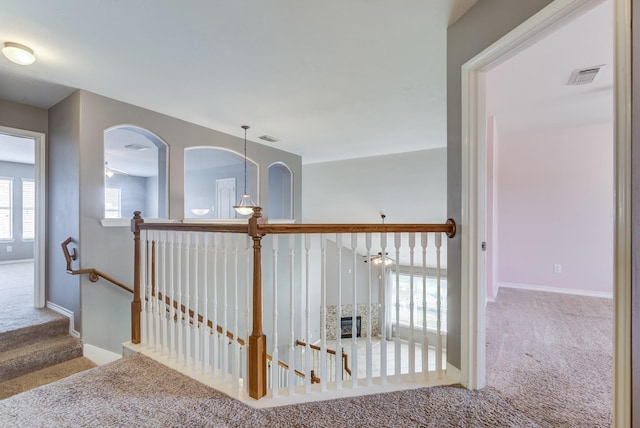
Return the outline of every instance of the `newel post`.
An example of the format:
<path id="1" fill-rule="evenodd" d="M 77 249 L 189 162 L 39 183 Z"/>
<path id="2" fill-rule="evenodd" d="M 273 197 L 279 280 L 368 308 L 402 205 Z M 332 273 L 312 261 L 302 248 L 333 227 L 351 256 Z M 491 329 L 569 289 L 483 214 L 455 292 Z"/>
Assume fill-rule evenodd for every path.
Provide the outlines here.
<path id="1" fill-rule="evenodd" d="M 133 300 L 131 304 L 131 342 L 135 344 L 139 344 L 141 340 L 141 313 L 142 309 L 141 294 L 141 259 L 140 236 L 140 230 L 139 225 L 145 222 L 144 221 L 140 211 L 135 211 L 133 219 L 131 221 L 131 230 L 134 235 L 134 293 Z"/>
<path id="2" fill-rule="evenodd" d="M 255 206 L 253 215 L 249 220 L 249 234 L 253 240 L 253 299 L 252 303 L 253 311 L 253 324 L 252 333 L 249 338 L 248 351 L 248 386 L 249 396 L 255 399 L 259 399 L 267 394 L 266 372 L 266 337 L 262 330 L 262 300 L 261 267 L 261 241 L 262 237 L 258 230 L 258 225 L 261 219 L 261 208 Z"/>

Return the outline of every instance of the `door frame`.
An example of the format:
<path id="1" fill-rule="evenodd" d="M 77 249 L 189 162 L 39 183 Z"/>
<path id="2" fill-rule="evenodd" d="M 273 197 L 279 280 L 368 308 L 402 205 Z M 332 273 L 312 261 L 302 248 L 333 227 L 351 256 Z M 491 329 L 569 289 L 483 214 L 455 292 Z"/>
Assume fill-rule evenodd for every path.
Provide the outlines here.
<path id="1" fill-rule="evenodd" d="M 34 249 L 34 307 L 39 308 L 45 307 L 46 303 L 45 277 L 46 269 L 45 251 L 46 235 L 46 137 L 44 133 L 36 132 L 3 126 L 0 126 L 0 132 L 5 134 L 34 139 L 35 193 L 35 226 Z"/>
<path id="2" fill-rule="evenodd" d="M 462 152 L 461 283 L 461 382 L 468 388 L 476 389 L 486 386 L 486 307 L 485 260 L 480 247 L 486 230 L 486 152 L 485 73 L 537 41 L 568 21 L 603 2 L 605 0 L 556 0 L 462 66 Z M 614 0 L 615 16 L 614 41 L 615 58 L 614 181 L 615 204 L 614 223 L 614 395 L 613 426 L 631 426 L 631 198 L 631 0 Z"/>

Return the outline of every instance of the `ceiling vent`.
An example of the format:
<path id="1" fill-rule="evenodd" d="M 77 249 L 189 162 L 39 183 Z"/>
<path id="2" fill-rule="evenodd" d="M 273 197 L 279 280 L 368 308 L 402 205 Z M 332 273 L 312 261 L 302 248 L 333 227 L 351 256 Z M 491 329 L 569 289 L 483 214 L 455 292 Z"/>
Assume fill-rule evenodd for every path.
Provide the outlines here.
<path id="1" fill-rule="evenodd" d="M 568 85 L 580 85 L 591 84 L 600 70 L 604 65 L 604 64 L 583 69 L 575 70 L 572 73 L 568 82 Z"/>
<path id="2" fill-rule="evenodd" d="M 149 147 L 144 145 L 138 144 L 128 144 L 124 146 L 127 149 L 135 151 L 143 151 L 148 150 L 151 148 Z"/>
<path id="3" fill-rule="evenodd" d="M 276 138 L 268 135 L 263 135 L 259 137 L 258 138 L 271 143 L 277 142 L 280 140 Z"/>

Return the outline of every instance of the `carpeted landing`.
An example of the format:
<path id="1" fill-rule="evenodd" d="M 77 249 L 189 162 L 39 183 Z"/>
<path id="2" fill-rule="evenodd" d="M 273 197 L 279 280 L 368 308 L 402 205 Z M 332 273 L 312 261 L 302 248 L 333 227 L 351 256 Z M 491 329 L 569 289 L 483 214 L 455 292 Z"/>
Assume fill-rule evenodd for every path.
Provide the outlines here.
<path id="1" fill-rule="evenodd" d="M 457 387 L 436 387 L 264 409 L 253 409 L 217 391 L 198 383 L 142 355 L 136 355 L 0 401 L 0 427 L 99 427 L 123 426 L 152 427 L 420 427 L 610 427 L 612 400 L 612 330 L 613 308 L 611 300 L 502 289 L 497 302 L 488 305 L 487 335 L 488 387 L 480 391 L 471 391 Z"/>

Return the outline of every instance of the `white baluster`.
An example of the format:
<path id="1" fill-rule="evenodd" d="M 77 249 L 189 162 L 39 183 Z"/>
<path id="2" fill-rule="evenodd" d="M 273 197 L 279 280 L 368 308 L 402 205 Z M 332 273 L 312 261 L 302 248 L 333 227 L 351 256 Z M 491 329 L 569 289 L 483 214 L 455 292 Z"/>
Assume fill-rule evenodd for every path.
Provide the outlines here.
<path id="1" fill-rule="evenodd" d="M 306 300 L 305 313 L 306 338 L 305 359 L 305 393 L 311 393 L 311 379 L 310 372 L 311 368 L 310 351 L 311 334 L 310 317 L 310 258 L 311 236 L 307 233 L 304 237 L 305 249 L 305 270 L 306 274 L 305 283 L 305 296 Z"/>
<path id="2" fill-rule="evenodd" d="M 167 236 L 167 232 L 163 230 L 160 234 L 160 270 L 161 274 L 157 280 L 162 284 L 162 298 L 161 302 L 162 314 L 161 318 L 162 320 L 162 351 L 163 355 L 169 355 L 168 333 L 169 321 L 167 315 L 167 306 L 166 302 L 167 296 L 167 267 L 166 256 Z"/>
<path id="3" fill-rule="evenodd" d="M 336 338 L 336 356 L 335 360 L 336 366 L 336 387 L 338 390 L 342 389 L 342 376 L 343 368 L 341 355 L 343 347 L 342 342 L 341 326 L 342 310 L 342 301 L 341 297 L 342 293 L 342 234 L 336 234 L 337 256 L 338 261 L 337 300 L 337 315 Z"/>
<path id="4" fill-rule="evenodd" d="M 186 294 L 184 302 L 185 309 L 184 313 L 185 321 L 185 358 L 184 362 L 186 367 L 190 364 L 191 358 L 191 326 L 190 313 L 191 304 L 190 297 L 191 299 L 190 291 L 191 287 L 190 278 L 191 265 L 190 261 L 191 243 L 191 232 L 186 233 L 184 268 L 185 274 L 185 288 Z"/>
<path id="5" fill-rule="evenodd" d="M 421 235 L 422 257 L 422 308 L 423 306 L 422 315 L 423 328 L 422 330 L 423 334 L 422 343 L 422 372 L 425 378 L 428 378 L 429 374 L 429 344 L 428 335 L 427 314 L 428 310 L 427 305 L 427 257 L 428 233 L 424 232 Z"/>
<path id="6" fill-rule="evenodd" d="M 239 246 L 238 241 L 241 237 L 237 235 L 230 235 L 231 240 L 233 260 L 234 283 L 233 290 L 233 304 L 232 308 L 233 324 L 233 330 L 232 353 L 233 359 L 232 364 L 233 384 L 237 387 L 239 384 L 239 374 L 240 354 L 238 338 L 239 324 L 238 322 L 239 316 L 238 290 L 239 286 L 238 250 Z"/>
<path id="7" fill-rule="evenodd" d="M 396 275 L 395 286 L 395 307 L 396 311 L 395 330 L 395 378 L 396 382 L 401 382 L 401 362 L 402 358 L 400 334 L 400 308 L 399 299 L 400 301 L 399 292 L 399 277 L 400 273 L 399 271 L 400 257 L 401 237 L 401 233 L 395 233 L 394 240 L 396 251 L 396 263 L 397 265 L 395 271 Z"/>
<path id="8" fill-rule="evenodd" d="M 203 244 L 204 248 L 203 263 L 203 321 L 201 329 L 201 340 L 203 347 L 202 372 L 206 375 L 209 371 L 209 365 L 210 359 L 209 349 L 210 340 L 209 342 L 210 332 L 208 325 L 208 298 L 209 280 L 208 275 L 209 253 L 209 240 L 210 234 L 206 232 L 203 236 Z"/>
<path id="9" fill-rule="evenodd" d="M 278 293 L 277 295 L 278 288 L 277 284 L 278 280 L 277 274 L 278 270 L 278 247 L 279 235 L 276 234 L 272 236 L 272 248 L 273 292 L 273 344 L 272 357 L 274 363 L 272 367 L 273 372 L 271 377 L 274 379 L 278 379 L 279 362 L 278 343 Z M 277 385 L 273 385 L 272 392 L 273 399 L 279 397 L 279 382 Z"/>
<path id="10" fill-rule="evenodd" d="M 152 252 L 154 264 L 153 265 L 153 287 L 154 295 L 153 299 L 154 303 L 154 350 L 157 352 L 161 351 L 161 316 L 163 308 L 160 298 L 159 278 L 159 240 L 160 232 L 154 230 L 152 245 Z"/>
<path id="11" fill-rule="evenodd" d="M 149 341 L 148 330 L 148 324 L 147 320 L 150 308 L 148 300 L 148 282 L 147 267 L 149 263 L 147 247 L 148 243 L 148 234 L 146 230 L 141 230 L 140 235 L 140 252 L 141 254 L 140 258 L 141 262 L 140 271 L 140 285 L 141 283 L 140 291 L 140 295 L 142 310 L 140 321 L 141 323 L 141 344 L 147 346 Z"/>
<path id="12" fill-rule="evenodd" d="M 198 371 L 200 362 L 200 326 L 198 321 L 199 307 L 200 309 L 199 298 L 199 292 L 200 278 L 199 265 L 198 261 L 200 256 L 200 249 L 199 245 L 200 241 L 200 233 L 196 232 L 194 235 L 194 242 L 193 285 L 194 290 L 193 305 L 193 325 L 192 327 L 194 331 L 194 348 L 193 369 Z"/>
<path id="13" fill-rule="evenodd" d="M 222 292 L 222 320 L 221 324 L 222 330 L 220 343 L 222 379 L 226 379 L 228 372 L 228 358 L 229 354 L 227 334 L 228 330 L 228 326 L 227 322 L 228 318 L 228 245 L 229 237 L 226 233 L 221 236 L 222 240 L 223 265 L 222 267 L 223 271 Z"/>
<path id="14" fill-rule="evenodd" d="M 366 377 L 368 386 L 372 386 L 372 370 L 373 362 L 372 355 L 373 351 L 372 336 L 372 275 L 371 249 L 372 243 L 371 233 L 366 233 L 365 238 L 367 269 L 367 274 L 368 278 L 367 283 L 368 288 L 367 307 L 367 331 L 366 354 Z"/>
<path id="15" fill-rule="evenodd" d="M 290 270 L 289 281 L 289 319 L 290 323 L 289 352 L 289 361 L 288 380 L 289 396 L 293 396 L 295 388 L 295 345 L 295 300 L 294 296 L 295 284 L 295 235 L 291 234 L 289 236 L 289 266 Z"/>
<path id="16" fill-rule="evenodd" d="M 169 333 L 170 349 L 170 354 L 169 356 L 172 360 L 177 358 L 176 351 L 176 310 L 174 305 L 175 303 L 175 282 L 174 277 L 175 273 L 174 269 L 175 251 L 175 244 L 174 246 L 176 232 L 168 232 L 169 256 L 169 273 L 170 303 L 169 313 L 170 323 Z"/>
<path id="17" fill-rule="evenodd" d="M 381 279 L 382 299 L 380 311 L 381 335 L 380 362 L 380 376 L 382 385 L 387 383 L 387 349 L 388 327 L 387 322 L 388 318 L 387 311 L 387 304 L 389 297 L 389 292 L 387 284 L 386 261 L 384 257 L 386 257 L 387 236 L 386 232 L 380 233 L 381 256 L 383 257 L 381 265 Z"/>
<path id="18" fill-rule="evenodd" d="M 436 259 L 436 270 L 437 292 L 437 325 L 436 348 L 436 370 L 439 378 L 442 378 L 442 358 L 443 348 L 441 326 L 441 279 L 440 258 L 440 254 L 442 239 L 441 233 L 435 233 Z"/>
<path id="19" fill-rule="evenodd" d="M 414 259 L 415 237 L 415 233 L 409 233 L 410 264 L 409 270 L 410 282 L 410 326 L 409 349 L 408 354 L 409 368 L 409 372 L 412 380 L 415 375 L 415 351 L 416 343 L 414 331 L 415 326 L 414 315 L 415 306 L 414 291 Z"/>
<path id="20" fill-rule="evenodd" d="M 358 313 L 357 288 L 357 268 L 358 256 L 357 252 L 358 240 L 358 236 L 356 233 L 352 233 L 351 238 L 351 249 L 353 256 L 353 263 L 352 268 L 353 280 L 352 284 L 353 290 L 352 332 L 352 356 L 351 360 L 352 368 L 352 387 L 355 388 L 358 386 L 358 356 L 357 333 L 357 317 Z"/>
<path id="21" fill-rule="evenodd" d="M 182 303 L 183 273 L 182 265 L 183 247 L 182 242 L 184 233 L 178 233 L 177 237 L 176 266 L 177 282 L 176 286 L 178 294 L 177 299 L 177 313 L 178 317 L 177 334 L 177 340 L 178 344 L 177 349 L 177 358 L 178 362 L 182 362 L 184 358 L 184 343 L 183 339 L 184 325 L 184 315 L 182 311 Z"/>
<path id="22" fill-rule="evenodd" d="M 251 311 L 250 300 L 250 296 L 252 288 L 252 277 L 251 270 L 252 264 L 250 263 L 252 246 L 252 238 L 246 234 L 245 239 L 245 273 L 246 271 L 245 280 L 245 339 L 250 338 L 250 321 Z M 244 371 L 243 389 L 246 394 L 248 391 L 248 382 L 246 381 L 248 372 L 248 360 L 245 358 Z M 243 348 L 243 354 L 245 351 L 244 346 Z"/>
<path id="23" fill-rule="evenodd" d="M 213 304 L 212 327 L 213 333 L 212 354 L 213 352 L 212 366 L 213 375 L 217 376 L 220 365 L 219 364 L 219 344 L 220 340 L 217 328 L 219 324 L 218 315 L 218 298 L 217 300 L 218 292 L 218 266 L 219 240 L 220 234 L 215 233 L 212 235 L 213 263 L 213 271 L 212 275 L 213 279 L 213 285 L 212 289 L 213 297 Z"/>
<path id="24" fill-rule="evenodd" d="M 327 366 L 327 347 L 326 343 L 327 331 L 327 279 L 327 240 L 325 234 L 321 234 L 320 238 L 321 252 L 321 340 L 320 363 L 320 379 L 321 391 L 325 392 L 327 388 L 327 384 L 329 377 Z"/>

